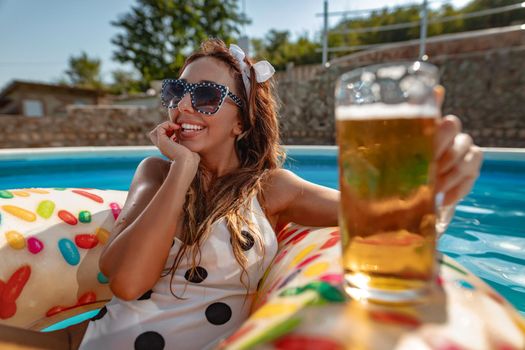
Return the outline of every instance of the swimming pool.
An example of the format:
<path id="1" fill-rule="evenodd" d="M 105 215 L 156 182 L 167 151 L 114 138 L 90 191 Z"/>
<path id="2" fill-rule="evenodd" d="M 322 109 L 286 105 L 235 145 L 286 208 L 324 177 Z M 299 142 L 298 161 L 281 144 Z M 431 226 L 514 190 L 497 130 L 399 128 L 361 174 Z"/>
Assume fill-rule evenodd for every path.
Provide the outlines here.
<path id="1" fill-rule="evenodd" d="M 525 153 L 511 150 L 489 150 L 486 153 L 481 175 L 473 190 L 457 207 L 456 214 L 447 231 L 439 241 L 439 250 L 454 258 L 488 283 L 504 296 L 525 316 Z M 136 167 L 142 158 L 159 154 L 154 147 L 98 147 L 94 148 L 70 148 L 58 153 L 56 149 L 13 150 L 0 150 L 0 189 L 32 187 L 80 187 L 127 190 Z M 305 147 L 287 147 L 288 157 L 286 167 L 307 180 L 334 188 L 338 187 L 336 155 L 336 147 Z"/>

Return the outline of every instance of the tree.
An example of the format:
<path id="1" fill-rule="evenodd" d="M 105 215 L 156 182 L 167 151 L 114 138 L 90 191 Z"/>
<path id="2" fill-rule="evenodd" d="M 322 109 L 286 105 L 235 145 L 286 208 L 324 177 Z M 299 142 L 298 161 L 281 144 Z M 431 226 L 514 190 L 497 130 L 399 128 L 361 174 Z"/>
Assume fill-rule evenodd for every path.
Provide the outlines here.
<path id="1" fill-rule="evenodd" d="M 65 72 L 70 83 L 76 86 L 90 88 L 94 88 L 99 89 L 104 87 L 101 78 L 101 60 L 96 58 L 89 58 L 86 52 L 82 52 L 79 56 L 71 56 L 69 60 L 69 69 Z"/>
<path id="2" fill-rule="evenodd" d="M 136 5 L 131 8 L 130 12 L 110 23 L 124 31 L 116 35 L 111 41 L 118 49 L 114 52 L 114 59 L 123 63 L 131 63 L 141 76 L 143 87 L 148 86 L 149 81 L 174 76 L 181 67 L 187 54 L 198 47 L 202 41 L 209 37 L 219 38 L 228 43 L 234 41 L 234 35 L 240 33 L 239 26 L 250 22 L 239 12 L 236 0 L 138 0 Z"/>
<path id="3" fill-rule="evenodd" d="M 135 76 L 132 72 L 127 71 L 119 69 L 112 71 L 113 82 L 110 86 L 110 91 L 115 94 L 124 94 L 137 93 L 141 92 L 141 85 L 139 80 Z"/>
<path id="4" fill-rule="evenodd" d="M 256 59 L 265 59 L 270 61 L 277 70 L 284 70 L 288 62 L 292 62 L 298 65 L 303 64 L 318 63 L 321 59 L 321 54 L 315 51 L 321 46 L 314 42 L 310 41 L 306 34 L 301 35 L 294 41 L 291 40 L 289 31 L 280 31 L 272 29 L 266 35 L 264 39 L 253 39 L 251 43 L 254 50 Z"/>

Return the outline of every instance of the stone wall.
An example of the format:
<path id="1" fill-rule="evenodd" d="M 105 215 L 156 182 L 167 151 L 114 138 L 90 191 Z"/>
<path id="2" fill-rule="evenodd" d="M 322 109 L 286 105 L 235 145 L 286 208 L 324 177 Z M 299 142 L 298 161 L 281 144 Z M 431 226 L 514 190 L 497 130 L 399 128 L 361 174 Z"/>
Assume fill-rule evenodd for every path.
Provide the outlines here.
<path id="1" fill-rule="evenodd" d="M 443 108 L 443 114 L 456 114 L 462 120 L 465 131 L 472 135 L 477 144 L 486 147 L 525 147 L 525 69 L 522 64 L 525 60 L 525 30 L 518 26 L 488 30 L 464 34 L 448 35 L 429 39 L 427 50 L 430 62 L 438 66 L 440 70 L 440 80 L 446 89 L 446 97 Z M 344 72 L 370 64 L 411 59 L 418 56 L 418 41 L 413 41 L 394 45 L 372 51 L 361 52 L 331 61 L 331 66 L 309 80 L 280 79 L 279 84 L 279 94 L 283 103 L 282 113 L 282 128 L 285 142 L 307 144 L 335 144 L 334 103 L 335 80 Z"/>
<path id="2" fill-rule="evenodd" d="M 152 145 L 147 134 L 164 118 L 157 109 L 137 108 L 123 108 L 112 106 L 100 106 L 96 107 L 68 107 L 68 117 L 43 117 L 35 118 L 6 115 L 0 115 L 0 148 L 51 147 L 74 146 L 93 146 Z"/>
<path id="3" fill-rule="evenodd" d="M 476 143 L 482 146 L 515 147 L 525 147 L 525 53 L 525 31 L 518 26 L 463 34 L 448 35 L 429 39 L 427 51 L 431 62 L 440 67 L 441 81 L 447 91 L 443 109 L 445 114 L 457 114 L 463 122 L 464 130 L 473 136 Z M 150 145 L 147 133 L 166 117 L 157 109 L 111 106 L 69 107 L 67 117 L 50 117 L 32 118 L 17 116 L 0 116 L 0 148 L 71 146 Z M 418 43 L 414 41 L 392 45 L 372 51 L 362 52 L 332 61 L 329 69 L 319 69 L 319 66 L 293 68 L 284 74 L 279 74 L 278 91 L 282 104 L 280 121 L 282 132 L 282 143 L 289 144 L 331 145 L 335 143 L 334 110 L 334 87 L 337 77 L 344 72 L 364 65 L 395 60 L 412 59 L 417 56 Z M 294 74 L 293 69 L 302 70 Z"/>

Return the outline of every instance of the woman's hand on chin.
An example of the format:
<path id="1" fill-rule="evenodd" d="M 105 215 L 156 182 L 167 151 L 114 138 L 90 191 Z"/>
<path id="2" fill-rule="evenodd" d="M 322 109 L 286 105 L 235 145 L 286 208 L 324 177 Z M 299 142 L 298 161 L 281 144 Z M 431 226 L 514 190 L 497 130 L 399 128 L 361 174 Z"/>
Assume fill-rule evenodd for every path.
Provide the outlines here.
<path id="1" fill-rule="evenodd" d="M 191 164 L 197 167 L 200 161 L 200 157 L 197 153 L 193 152 L 186 147 L 177 142 L 176 131 L 181 128 L 179 125 L 170 121 L 165 121 L 157 126 L 157 127 L 150 132 L 149 136 L 154 145 L 158 148 L 163 155 L 172 161 Z"/>

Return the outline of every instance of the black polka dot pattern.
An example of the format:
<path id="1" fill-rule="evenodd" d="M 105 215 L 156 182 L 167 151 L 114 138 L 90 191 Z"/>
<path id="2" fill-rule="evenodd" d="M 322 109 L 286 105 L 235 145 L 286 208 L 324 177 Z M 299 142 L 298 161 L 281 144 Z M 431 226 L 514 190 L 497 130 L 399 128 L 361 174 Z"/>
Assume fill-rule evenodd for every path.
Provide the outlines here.
<path id="1" fill-rule="evenodd" d="M 153 331 L 148 331 L 139 335 L 136 339 L 134 345 L 135 350 L 161 350 L 165 348 L 165 341 L 161 334 Z"/>
<path id="2" fill-rule="evenodd" d="M 151 298 L 151 294 L 154 292 L 151 290 L 149 290 L 140 297 L 139 296 L 138 300 L 147 300 Z"/>
<path id="3" fill-rule="evenodd" d="M 245 230 L 244 229 L 241 233 L 245 240 L 245 242 L 243 243 L 241 243 L 241 248 L 243 251 L 247 251 L 251 249 L 254 245 L 255 244 L 255 240 L 252 234 L 249 232 Z M 232 243 L 232 239 L 230 237 L 230 243 Z"/>
<path id="4" fill-rule="evenodd" d="M 106 315 L 107 311 L 107 309 L 105 305 L 104 307 L 100 309 L 98 313 L 93 317 L 92 316 L 91 321 L 95 321 L 100 319 L 104 317 Z"/>
<path id="5" fill-rule="evenodd" d="M 206 279 L 208 275 L 208 273 L 205 268 L 201 267 L 202 266 L 197 266 L 192 276 L 192 273 L 191 275 L 192 269 L 188 269 L 185 274 L 185 279 L 190 282 L 195 283 L 200 283 Z"/>
<path id="6" fill-rule="evenodd" d="M 226 323 L 230 320 L 232 315 L 232 311 L 230 307 L 226 304 L 221 302 L 217 302 L 210 305 L 206 308 L 205 314 L 206 318 L 211 324 L 216 325 L 221 325 Z"/>
<path id="7" fill-rule="evenodd" d="M 245 243 L 241 244 L 241 248 L 245 251 L 247 251 L 251 249 L 254 245 L 255 244 L 255 240 L 251 233 L 243 230 L 241 233 L 245 239 Z"/>

